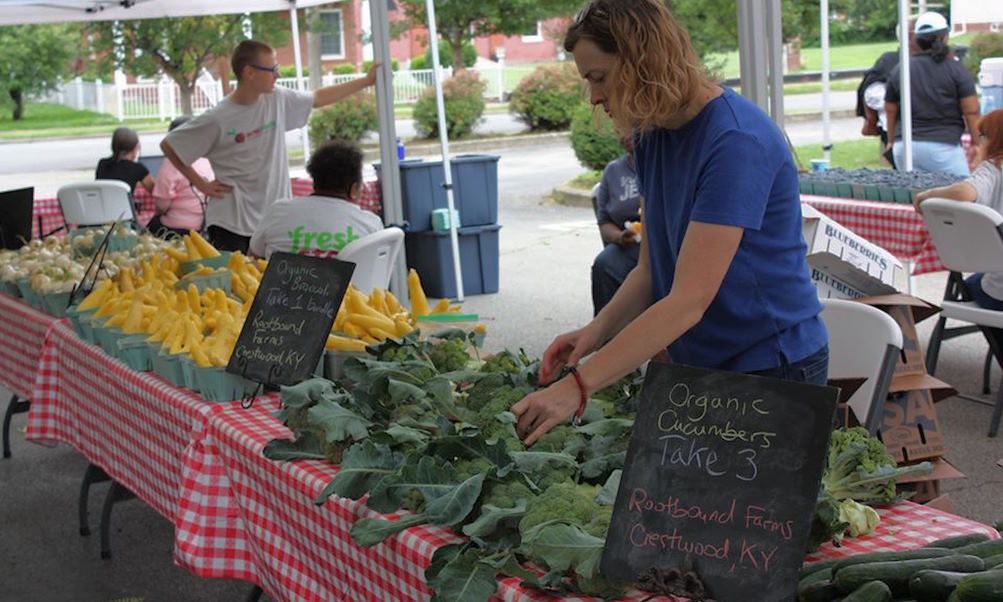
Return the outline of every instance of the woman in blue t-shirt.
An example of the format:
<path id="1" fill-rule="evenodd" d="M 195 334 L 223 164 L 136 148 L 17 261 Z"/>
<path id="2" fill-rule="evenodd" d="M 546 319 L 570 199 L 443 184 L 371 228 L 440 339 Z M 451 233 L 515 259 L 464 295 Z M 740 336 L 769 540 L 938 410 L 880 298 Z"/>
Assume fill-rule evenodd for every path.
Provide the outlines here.
<path id="1" fill-rule="evenodd" d="M 564 41 L 589 89 L 591 104 L 604 108 L 621 132 L 634 132 L 636 171 L 642 198 L 643 239 L 639 262 L 608 305 L 586 327 L 558 336 L 545 351 L 539 381 L 549 384 L 564 366 L 575 366 L 582 357 L 597 352 L 574 373 L 517 402 L 511 409 L 518 419 L 518 431 L 528 445 L 578 410 L 581 398 L 608 385 L 663 351 L 676 363 L 821 384 L 827 379 L 828 336 L 819 316 L 821 309 L 806 263 L 796 169 L 781 131 L 758 107 L 707 77 L 685 32 L 660 0 L 591 0 L 575 18 Z"/>

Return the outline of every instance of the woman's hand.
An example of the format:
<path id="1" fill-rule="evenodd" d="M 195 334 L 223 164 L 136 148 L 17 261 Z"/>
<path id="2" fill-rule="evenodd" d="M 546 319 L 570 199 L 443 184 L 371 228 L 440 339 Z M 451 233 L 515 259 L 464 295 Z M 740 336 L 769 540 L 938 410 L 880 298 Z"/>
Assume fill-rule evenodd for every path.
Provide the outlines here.
<path id="1" fill-rule="evenodd" d="M 620 232 L 616 241 L 616 244 L 624 248 L 629 248 L 638 243 L 637 239 L 636 232 L 630 229 L 622 229 Z"/>
<path id="2" fill-rule="evenodd" d="M 539 384 L 544 385 L 550 384 L 565 366 L 572 366 L 577 365 L 581 358 L 597 349 L 601 345 L 600 336 L 595 320 L 583 328 L 560 335 L 553 341 L 544 353 L 539 373 Z"/>
<path id="3" fill-rule="evenodd" d="M 518 420 L 517 433 L 523 440 L 527 447 L 532 445 L 543 435 L 555 426 L 562 423 L 578 409 L 581 401 L 581 392 L 573 377 L 568 376 L 544 389 L 531 393 L 512 406 L 511 410 Z"/>

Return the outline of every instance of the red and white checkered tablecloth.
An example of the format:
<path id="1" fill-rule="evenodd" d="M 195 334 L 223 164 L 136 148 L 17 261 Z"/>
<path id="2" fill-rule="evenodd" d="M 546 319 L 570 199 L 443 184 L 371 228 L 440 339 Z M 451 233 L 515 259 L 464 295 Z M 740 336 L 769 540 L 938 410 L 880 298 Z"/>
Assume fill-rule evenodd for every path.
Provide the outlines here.
<path id="1" fill-rule="evenodd" d="M 40 357 L 48 332 L 59 319 L 44 313 L 8 295 L 0 293 L 0 384 L 22 399 L 31 399 Z"/>
<path id="2" fill-rule="evenodd" d="M 67 320 L 62 320 L 50 330 L 41 354 L 27 424 L 27 440 L 39 442 L 61 442 L 69 444 L 168 519 L 174 523 L 178 505 L 178 491 L 182 473 L 182 457 L 196 425 L 205 422 L 212 411 L 226 404 L 210 404 L 192 392 L 177 388 L 152 373 L 136 373 L 119 360 L 109 357 L 99 347 L 79 339 Z"/>
<path id="3" fill-rule="evenodd" d="M 801 200 L 858 235 L 885 249 L 901 260 L 913 263 L 913 275 L 946 270 L 942 264 L 921 216 L 916 212 L 911 204 L 905 204 L 826 197 L 811 195 L 802 195 Z"/>
<path id="4" fill-rule="evenodd" d="M 32 235 L 36 238 L 40 236 L 39 229 L 40 221 L 43 234 L 52 232 L 64 225 L 58 199 L 54 198 L 35 198 L 32 225 Z M 382 216 L 382 209 L 380 188 L 378 180 L 369 180 L 364 183 L 357 203 L 363 208 Z M 153 197 L 145 188 L 139 187 L 134 193 L 134 199 L 139 205 L 137 212 L 137 217 L 140 223 L 144 225 L 153 217 L 155 208 Z M 312 181 L 308 178 L 291 178 L 292 192 L 294 196 L 305 196 L 310 194 L 313 189 Z"/>
<path id="5" fill-rule="evenodd" d="M 176 561 L 203 576 L 255 578 L 242 570 L 250 565 L 257 569 L 256 580 L 277 600 L 424 600 L 430 596 L 422 575 L 437 547 L 460 539 L 445 529 L 427 526 L 410 529 L 371 549 L 360 548 L 351 543 L 350 528 L 355 519 L 374 515 L 360 502 L 331 497 L 321 508 L 311 502 L 337 472 L 337 467 L 318 461 L 274 462 L 264 458 L 261 451 L 270 439 L 290 437 L 290 432 L 270 414 L 277 406 L 270 400 L 249 410 L 228 406 L 211 415 L 206 428 L 187 450 L 185 476 L 180 494 L 182 507 L 176 532 Z M 982 532 L 998 538 L 994 528 L 920 505 L 905 502 L 879 510 L 883 520 L 875 535 L 847 540 L 841 549 L 827 545 L 809 558 L 813 560 L 865 551 L 909 549 L 939 538 L 963 533 Z M 547 593 L 521 587 L 519 578 L 500 578 L 497 598 L 509 602 L 542 602 L 556 599 Z M 642 600 L 646 595 L 637 594 L 628 600 Z M 566 598 L 576 601 L 590 598 Z"/>

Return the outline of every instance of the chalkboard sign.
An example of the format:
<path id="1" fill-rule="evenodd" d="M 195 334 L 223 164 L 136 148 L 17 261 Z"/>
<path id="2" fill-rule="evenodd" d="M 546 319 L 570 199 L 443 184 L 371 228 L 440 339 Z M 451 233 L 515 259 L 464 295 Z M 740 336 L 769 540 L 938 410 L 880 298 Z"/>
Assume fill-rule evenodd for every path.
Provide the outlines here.
<path id="1" fill-rule="evenodd" d="M 755 599 L 762 602 L 794 600 L 818 491 L 838 396 L 838 389 L 719 371 L 652 363 L 647 373 L 601 562 L 602 573 L 634 581 L 652 568 L 663 570 L 682 566 L 688 556 L 710 597 L 720 602 Z"/>
<path id="2" fill-rule="evenodd" d="M 226 370 L 257 382 L 270 385 L 293 385 L 311 377 L 316 369 L 337 312 L 350 281 L 355 264 L 337 260 L 277 252 L 272 254 L 243 326 Z"/>

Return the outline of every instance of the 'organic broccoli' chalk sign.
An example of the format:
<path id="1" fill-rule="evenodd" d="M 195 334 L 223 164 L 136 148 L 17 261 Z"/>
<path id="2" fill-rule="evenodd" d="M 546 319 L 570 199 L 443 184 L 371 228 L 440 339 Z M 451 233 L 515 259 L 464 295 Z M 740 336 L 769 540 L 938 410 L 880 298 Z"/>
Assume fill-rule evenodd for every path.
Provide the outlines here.
<path id="1" fill-rule="evenodd" d="M 652 363 L 647 374 L 602 559 L 602 572 L 635 581 L 654 567 L 663 578 L 668 570 L 691 566 L 705 588 L 704 595 L 720 602 L 737 600 L 786 601 L 795 598 L 799 570 L 803 561 L 838 396 L 838 389 L 726 372 Z"/>
<path id="2" fill-rule="evenodd" d="M 273 385 L 293 385 L 311 377 L 319 362 L 334 320 L 356 265 L 338 260 L 276 252 L 272 254 L 235 345 L 227 371 L 264 384 Z"/>

